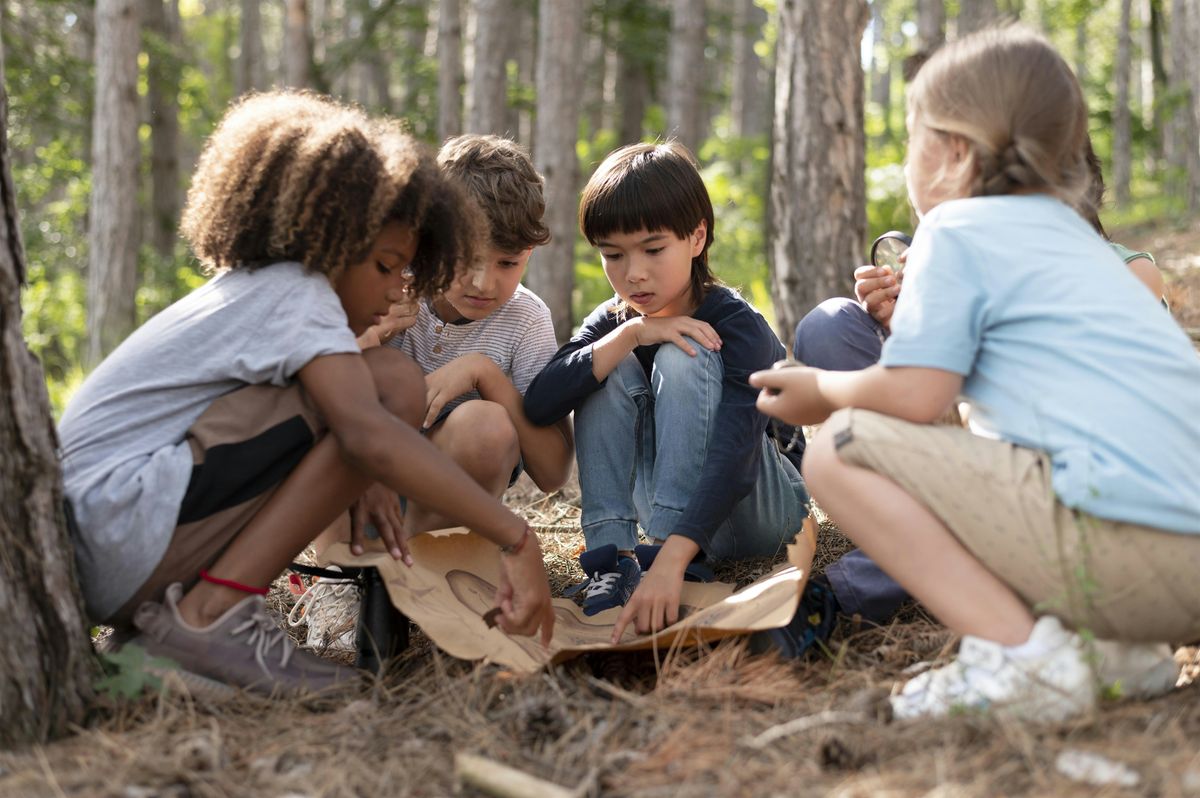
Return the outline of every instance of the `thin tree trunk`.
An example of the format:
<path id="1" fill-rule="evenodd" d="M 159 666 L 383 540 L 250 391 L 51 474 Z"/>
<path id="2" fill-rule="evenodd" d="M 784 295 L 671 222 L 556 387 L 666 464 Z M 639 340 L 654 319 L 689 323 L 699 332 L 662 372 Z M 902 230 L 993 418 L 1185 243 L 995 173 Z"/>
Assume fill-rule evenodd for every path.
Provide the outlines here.
<path id="1" fill-rule="evenodd" d="M 7 620 L 0 645 L 0 749 L 45 742 L 64 733 L 83 721 L 93 678 L 91 649 L 75 574 L 74 550 L 63 521 L 61 473 L 56 455 L 57 446 L 42 369 L 25 344 L 21 326 L 20 290 L 25 281 L 25 267 L 7 141 L 7 97 L 0 49 L 0 219 L 0 390 L 0 451 L 4 454 L 0 473 L 0 595 L 0 611 Z"/>
<path id="2" fill-rule="evenodd" d="M 1075 52 L 1074 56 L 1076 77 L 1081 86 L 1086 86 L 1089 76 L 1087 59 L 1088 55 L 1088 34 L 1086 18 L 1082 18 L 1076 23 L 1074 42 Z"/>
<path id="3" fill-rule="evenodd" d="M 151 242 L 156 252 L 164 258 L 172 257 L 175 249 L 177 223 L 180 210 L 180 145 L 177 94 L 180 70 L 180 32 L 177 0 L 146 0 L 146 27 L 158 37 L 151 51 L 148 73 L 148 102 L 150 113 L 151 143 Z"/>
<path id="4" fill-rule="evenodd" d="M 636 22 L 631 13 L 630 3 L 626 3 L 621 12 L 617 45 L 619 114 L 618 125 L 618 144 L 627 144 L 639 142 L 643 134 L 643 124 L 649 90 L 649 78 L 647 56 L 641 44 Z"/>
<path id="5" fill-rule="evenodd" d="M 918 0 L 918 51 L 925 53 L 931 53 L 943 44 L 945 40 L 945 0 Z"/>
<path id="6" fill-rule="evenodd" d="M 87 363 L 94 366 L 133 329 L 135 322 L 135 300 L 140 232 L 137 207 L 140 149 L 138 138 L 138 59 L 140 48 L 140 0 L 98 0 L 96 4 L 97 33 L 95 94 L 96 100 L 93 121 L 93 171 L 89 221 L 88 337 Z"/>
<path id="7" fill-rule="evenodd" d="M 566 341 L 573 326 L 571 301 L 574 279 L 574 246 L 577 228 L 578 161 L 575 151 L 581 101 L 582 67 L 579 55 L 582 43 L 583 11 L 577 0 L 540 0 L 537 87 L 538 104 L 534 153 L 535 165 L 545 179 L 546 221 L 552 235 L 551 242 L 536 252 L 527 278 L 530 288 L 546 302 L 551 311 L 558 340 Z"/>
<path id="8" fill-rule="evenodd" d="M 1200 138 L 1197 134 L 1196 116 L 1190 71 L 1192 50 L 1196 44 L 1189 39 L 1188 3 L 1184 0 L 1172 0 L 1169 43 L 1171 55 L 1170 92 L 1174 100 L 1169 124 L 1170 138 L 1173 144 L 1170 163 L 1176 176 L 1180 194 L 1185 198 L 1189 213 L 1200 207 Z"/>
<path id="9" fill-rule="evenodd" d="M 765 13 L 753 0 L 738 0 L 734 10 L 732 68 L 730 110 L 732 132 L 734 136 L 745 137 L 760 135 L 764 130 L 763 85 L 763 64 L 755 50 L 755 45 L 762 36 Z"/>
<path id="10" fill-rule="evenodd" d="M 1167 93 L 1167 76 L 1163 52 L 1163 21 L 1162 0 L 1149 0 L 1150 21 L 1149 30 L 1153 96 L 1151 101 L 1153 110 L 1153 129 L 1156 134 L 1152 139 L 1156 157 L 1161 159 L 1167 156 L 1168 138 L 1165 131 L 1163 106 Z"/>
<path id="11" fill-rule="evenodd" d="M 604 104 L 604 87 L 606 76 L 609 22 L 603 17 L 600 21 L 600 30 L 594 35 L 587 36 L 584 44 L 587 66 L 584 77 L 582 90 L 584 95 L 583 106 L 583 113 L 588 122 L 587 127 L 590 135 L 594 136 L 603 126 Z"/>
<path id="12" fill-rule="evenodd" d="M 504 134 L 507 127 L 507 79 L 506 64 L 509 51 L 508 39 L 514 8 L 511 0 L 477 0 L 475 8 L 474 62 L 468 88 L 468 102 L 466 128 L 467 132 L 491 134 Z"/>
<path id="13" fill-rule="evenodd" d="M 307 0 L 286 0 L 285 30 L 283 59 L 285 66 L 285 85 L 295 88 L 309 88 L 312 82 L 311 71 L 312 45 Z"/>
<path id="14" fill-rule="evenodd" d="M 537 4 L 526 2 L 518 2 L 513 10 L 520 16 L 512 26 L 512 32 L 508 39 L 509 55 L 508 59 L 516 65 L 516 81 L 523 97 L 526 88 L 531 89 L 536 83 Z M 508 105 L 505 128 L 515 140 L 527 146 L 531 146 L 533 138 L 533 110 L 531 106 L 523 102 Z"/>
<path id="15" fill-rule="evenodd" d="M 1117 54 L 1115 68 L 1115 95 L 1113 109 L 1113 167 L 1112 174 L 1115 197 L 1118 206 L 1127 206 L 1131 199 L 1130 187 L 1132 162 L 1130 96 L 1130 73 L 1132 48 L 1131 17 L 1132 0 L 1120 0 L 1120 19 L 1117 34 Z"/>
<path id="16" fill-rule="evenodd" d="M 237 62 L 235 92 L 239 95 L 246 92 L 264 88 L 265 82 L 261 12 L 261 3 L 257 0 L 241 0 L 241 20 L 239 34 L 240 55 Z"/>
<path id="17" fill-rule="evenodd" d="M 866 227 L 864 170 L 863 77 L 858 46 L 846 47 L 846 42 L 860 42 L 869 17 L 866 0 L 783 0 L 779 5 L 779 33 L 776 52 L 775 111 L 769 209 L 772 234 L 770 246 L 776 316 L 786 341 L 800 318 L 822 300 L 849 293 L 852 271 L 862 257 Z"/>
<path id="18" fill-rule="evenodd" d="M 703 97 L 705 90 L 705 68 L 704 53 L 706 30 L 704 0 L 672 0 L 669 48 L 668 133 L 696 152 L 701 142 Z"/>
<path id="19" fill-rule="evenodd" d="M 462 22 L 459 0 L 440 0 L 437 38 L 438 58 L 438 116 L 437 131 L 439 142 L 458 134 L 462 131 L 462 89 L 463 83 Z"/>

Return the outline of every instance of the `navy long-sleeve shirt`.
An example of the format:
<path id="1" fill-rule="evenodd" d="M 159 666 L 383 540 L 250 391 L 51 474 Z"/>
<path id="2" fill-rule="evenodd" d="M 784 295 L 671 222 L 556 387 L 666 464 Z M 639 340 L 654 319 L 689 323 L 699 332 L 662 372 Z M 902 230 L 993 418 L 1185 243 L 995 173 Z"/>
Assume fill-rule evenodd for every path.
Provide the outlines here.
<path id="1" fill-rule="evenodd" d="M 748 376 L 754 371 L 766 369 L 785 356 L 785 350 L 763 317 L 734 291 L 724 287 L 713 287 L 692 317 L 710 324 L 720 337 L 724 371 L 721 400 L 713 422 L 716 429 L 694 490 L 673 533 L 683 535 L 705 547 L 718 526 L 727 519 L 737 502 L 749 494 L 758 476 L 763 435 L 768 434 L 768 419 L 756 410 L 757 390 L 749 385 Z M 525 412 L 532 423 L 545 426 L 556 422 L 571 412 L 603 384 L 594 378 L 592 366 L 592 346 L 622 323 L 611 311 L 617 301 L 616 297 L 597 308 L 585 320 L 578 334 L 562 347 L 529 386 L 525 395 Z M 634 354 L 649 375 L 658 345 L 635 347 Z M 792 458 L 798 470 L 800 465 L 798 452 Z"/>

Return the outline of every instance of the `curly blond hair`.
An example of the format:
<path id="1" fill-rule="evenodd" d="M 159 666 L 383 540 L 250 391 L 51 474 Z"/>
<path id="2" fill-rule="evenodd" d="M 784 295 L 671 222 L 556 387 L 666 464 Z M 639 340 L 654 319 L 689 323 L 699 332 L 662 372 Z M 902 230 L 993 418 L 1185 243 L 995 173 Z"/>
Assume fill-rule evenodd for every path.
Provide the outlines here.
<path id="1" fill-rule="evenodd" d="M 551 235 L 543 220 L 545 205 L 543 190 L 544 182 L 524 149 L 512 140 L 493 135 L 468 134 L 446 140 L 436 157 L 442 171 L 460 183 L 486 216 L 490 227 L 490 242 L 500 252 L 513 253 L 548 243 Z"/>
<path id="2" fill-rule="evenodd" d="M 461 189 L 441 175 L 432 153 L 390 120 L 372 120 L 362 111 L 316 94 L 291 90 L 251 95 L 234 104 L 209 138 L 200 157 L 182 216 L 181 233 L 209 272 L 235 268 L 254 268 L 280 261 L 297 261 L 335 281 L 346 267 L 367 257 L 383 225 L 393 221 L 414 227 L 420 237 L 412 265 L 414 292 L 429 297 L 445 289 L 453 278 L 456 264 L 470 259 L 482 233 L 482 223 Z"/>

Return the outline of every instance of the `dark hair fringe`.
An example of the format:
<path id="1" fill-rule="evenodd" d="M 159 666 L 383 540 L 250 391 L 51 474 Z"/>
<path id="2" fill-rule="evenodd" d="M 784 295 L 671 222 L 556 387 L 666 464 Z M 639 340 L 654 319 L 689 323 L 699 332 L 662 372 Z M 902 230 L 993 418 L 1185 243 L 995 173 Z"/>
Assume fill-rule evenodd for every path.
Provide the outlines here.
<path id="1" fill-rule="evenodd" d="M 582 192 L 579 214 L 580 230 L 592 246 L 611 233 L 627 234 L 643 230 L 650 232 L 668 230 L 681 239 L 687 239 L 702 221 L 706 226 L 706 239 L 703 250 L 692 261 L 691 289 L 693 302 L 699 304 L 709 288 L 719 283 L 708 265 L 708 251 L 714 240 L 714 210 L 696 162 L 690 151 L 678 141 L 670 140 L 664 143 L 627 145 L 611 153 L 596 170 Z M 629 310 L 622 305 L 622 315 Z"/>

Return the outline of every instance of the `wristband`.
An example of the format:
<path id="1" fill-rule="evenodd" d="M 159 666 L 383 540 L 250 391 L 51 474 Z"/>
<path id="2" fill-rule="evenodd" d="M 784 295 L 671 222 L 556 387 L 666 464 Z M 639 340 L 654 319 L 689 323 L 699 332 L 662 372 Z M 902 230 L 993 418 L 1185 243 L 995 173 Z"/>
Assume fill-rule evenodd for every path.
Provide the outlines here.
<path id="1" fill-rule="evenodd" d="M 526 523 L 522 536 L 516 543 L 508 545 L 502 545 L 498 547 L 502 555 L 514 555 L 519 554 L 526 544 L 532 533 L 530 526 Z"/>

